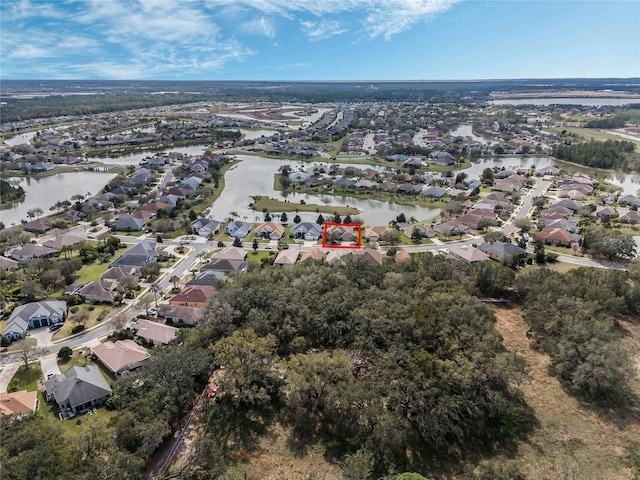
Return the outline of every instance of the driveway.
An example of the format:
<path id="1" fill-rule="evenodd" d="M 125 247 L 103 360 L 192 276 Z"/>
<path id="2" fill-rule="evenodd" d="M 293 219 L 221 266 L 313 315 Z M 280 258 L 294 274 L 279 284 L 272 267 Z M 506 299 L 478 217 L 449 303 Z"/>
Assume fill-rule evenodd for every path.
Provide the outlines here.
<path id="1" fill-rule="evenodd" d="M 57 355 L 54 354 L 41 358 L 41 367 L 44 379 L 46 379 L 51 375 L 61 374 L 58 366 L 57 359 Z"/>
<path id="2" fill-rule="evenodd" d="M 16 363 L 5 366 L 0 373 L 0 392 L 6 393 L 9 384 L 21 364 L 19 363 Z"/>

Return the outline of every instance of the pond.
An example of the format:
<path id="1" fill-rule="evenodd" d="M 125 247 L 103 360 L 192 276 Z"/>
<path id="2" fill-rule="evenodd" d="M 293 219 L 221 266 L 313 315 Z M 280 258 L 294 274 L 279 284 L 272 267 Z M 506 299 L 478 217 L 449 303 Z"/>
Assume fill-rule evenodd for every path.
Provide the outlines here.
<path id="1" fill-rule="evenodd" d="M 25 191 L 25 201 L 18 203 L 14 203 L 11 207 L 0 209 L 0 220 L 8 227 L 14 224 L 19 224 L 22 219 L 29 221 L 26 211 L 36 208 L 41 208 L 46 216 L 52 212 L 48 209 L 59 201 L 69 200 L 73 196 L 77 194 L 85 195 L 89 192 L 95 196 L 109 181 L 115 177 L 114 173 L 79 171 L 81 172 L 68 172 L 41 178 L 29 177 L 9 177 L 5 179 L 13 185 L 20 185 Z"/>
<path id="2" fill-rule="evenodd" d="M 262 218 L 262 212 L 255 212 L 249 208 L 251 196 L 258 195 L 266 196 L 291 203 L 291 209 L 286 212 L 295 214 L 296 204 L 300 204 L 301 199 L 308 204 L 313 204 L 356 207 L 362 211 L 358 216 L 363 219 L 366 225 L 385 225 L 401 213 L 405 213 L 407 217 L 414 217 L 419 220 L 432 219 L 440 213 L 440 209 L 391 203 L 374 200 L 359 199 L 336 195 L 314 195 L 299 193 L 291 193 L 287 194 L 274 190 L 274 176 L 280 166 L 287 164 L 296 168 L 300 165 L 307 169 L 311 164 L 287 160 L 280 160 L 254 156 L 236 155 L 238 159 L 243 160 L 239 164 L 228 171 L 225 176 L 225 189 L 211 208 L 211 213 L 216 219 L 221 220 L 227 217 L 231 211 L 237 212 L 240 217 L 246 217 L 251 221 Z M 301 212 L 300 216 L 305 220 L 313 220 L 317 219 L 317 213 L 309 213 Z M 358 165 L 363 169 L 367 166 Z"/>

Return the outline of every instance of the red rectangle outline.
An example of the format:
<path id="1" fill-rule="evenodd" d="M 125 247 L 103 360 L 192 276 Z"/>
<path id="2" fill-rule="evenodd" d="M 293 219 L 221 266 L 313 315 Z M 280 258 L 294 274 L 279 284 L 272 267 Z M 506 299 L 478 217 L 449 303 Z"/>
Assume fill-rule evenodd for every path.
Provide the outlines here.
<path id="1" fill-rule="evenodd" d="M 352 249 L 357 250 L 361 249 L 362 245 L 362 226 L 359 224 L 345 224 L 341 223 L 326 222 L 324 225 L 322 245 L 323 248 L 346 249 Z M 357 233 L 358 243 L 356 246 L 346 245 L 327 245 L 327 231 L 328 227 L 337 227 L 335 226 L 348 227 L 357 229 Z"/>

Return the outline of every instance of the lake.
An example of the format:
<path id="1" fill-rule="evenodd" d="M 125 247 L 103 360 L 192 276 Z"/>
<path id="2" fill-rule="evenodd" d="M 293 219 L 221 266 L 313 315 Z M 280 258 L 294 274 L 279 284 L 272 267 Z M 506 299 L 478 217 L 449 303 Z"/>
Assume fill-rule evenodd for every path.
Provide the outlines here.
<path id="1" fill-rule="evenodd" d="M 241 162 L 227 172 L 225 176 L 225 189 L 211 208 L 211 213 L 218 221 L 227 217 L 231 211 L 237 212 L 241 218 L 246 217 L 251 221 L 256 221 L 256 217 L 260 220 L 263 216 L 263 212 L 255 212 L 249 208 L 250 197 L 256 195 L 266 196 L 291 203 L 291 209 L 286 212 L 295 214 L 295 206 L 302 200 L 308 204 L 314 204 L 355 207 L 362 210 L 358 217 L 362 218 L 367 225 L 385 225 L 401 213 L 405 213 L 407 217 L 413 216 L 419 220 L 431 219 L 440 213 L 440 209 L 390 203 L 374 200 L 357 199 L 352 197 L 324 195 L 312 195 L 300 193 L 285 193 L 274 190 L 274 176 L 280 166 L 287 164 L 296 169 L 299 165 L 307 169 L 311 164 L 294 161 L 273 159 L 255 156 L 237 155 Z M 301 212 L 300 217 L 306 220 L 315 220 L 318 214 Z M 358 165 L 361 169 L 367 166 Z"/>
<path id="2" fill-rule="evenodd" d="M 519 98 L 492 100 L 488 101 L 489 104 L 498 105 L 534 105 L 538 106 L 561 105 L 605 106 L 619 106 L 637 103 L 640 103 L 640 98 L 595 98 L 597 97 L 580 98 L 548 97 L 550 98 Z"/>
<path id="3" fill-rule="evenodd" d="M 0 220 L 7 226 L 20 223 L 21 219 L 28 220 L 27 211 L 37 207 L 42 208 L 45 216 L 52 212 L 48 209 L 59 201 L 69 200 L 72 196 L 89 192 L 95 196 L 108 182 L 117 175 L 113 173 L 79 171 L 81 172 L 68 172 L 41 178 L 29 177 L 10 177 L 5 179 L 13 185 L 19 185 L 26 191 L 25 200 L 20 203 L 16 203 L 11 207 L 0 210 Z"/>

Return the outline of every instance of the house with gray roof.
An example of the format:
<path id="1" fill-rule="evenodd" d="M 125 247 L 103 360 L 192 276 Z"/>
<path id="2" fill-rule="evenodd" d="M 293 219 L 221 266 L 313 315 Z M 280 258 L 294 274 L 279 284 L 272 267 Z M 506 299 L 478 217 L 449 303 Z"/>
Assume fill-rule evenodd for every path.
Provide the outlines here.
<path id="1" fill-rule="evenodd" d="M 512 264 L 516 259 L 526 255 L 526 250 L 514 244 L 500 241 L 496 241 L 492 243 L 482 243 L 477 248 L 487 254 L 492 259 L 500 262 L 504 264 Z"/>
<path id="2" fill-rule="evenodd" d="M 200 236 L 208 237 L 211 234 L 217 233 L 221 222 L 212 219 L 204 218 L 198 218 L 191 223 L 191 227 L 192 231 Z"/>
<path id="3" fill-rule="evenodd" d="M 229 223 L 224 231 L 232 237 L 241 239 L 246 237 L 249 233 L 252 227 L 252 223 L 245 222 L 240 220 L 236 220 L 236 221 Z"/>
<path id="4" fill-rule="evenodd" d="M 69 413 L 76 414 L 93 407 L 103 405 L 113 392 L 97 366 L 86 366 L 84 367 L 72 367 L 63 375 L 55 375 L 45 382 L 45 389 L 46 401 L 56 401 L 62 415 Z"/>
<path id="5" fill-rule="evenodd" d="M 198 307 L 180 306 L 165 304 L 160 304 L 158 311 L 158 316 L 165 318 L 166 320 L 174 323 L 181 322 L 187 325 L 196 325 L 202 317 L 203 313 L 203 309 Z"/>
<path id="6" fill-rule="evenodd" d="M 59 255 L 59 250 L 30 243 L 25 244 L 14 248 L 9 252 L 9 257 L 17 261 L 28 261 L 37 258 L 51 258 Z"/>
<path id="7" fill-rule="evenodd" d="M 146 222 L 146 221 L 143 217 L 133 214 L 122 214 L 116 221 L 115 225 L 115 229 L 119 231 L 138 231 L 142 230 Z"/>
<path id="8" fill-rule="evenodd" d="M 303 238 L 309 241 L 317 241 L 323 234 L 323 227 L 317 223 L 311 222 L 302 222 L 295 225 L 291 230 L 291 234 L 295 238 Z"/>
<path id="9" fill-rule="evenodd" d="M 112 266 L 140 267 L 146 263 L 153 262 L 158 255 L 156 248 L 157 243 L 150 241 L 143 241 L 130 248 L 124 255 L 115 260 L 112 264 Z"/>
<path id="10" fill-rule="evenodd" d="M 67 309 L 67 303 L 64 301 L 50 299 L 37 302 L 33 302 L 23 305 L 17 306 L 13 311 L 3 331 L 2 336 L 11 340 L 16 340 L 21 338 L 27 330 L 62 323 L 66 317 Z"/>

